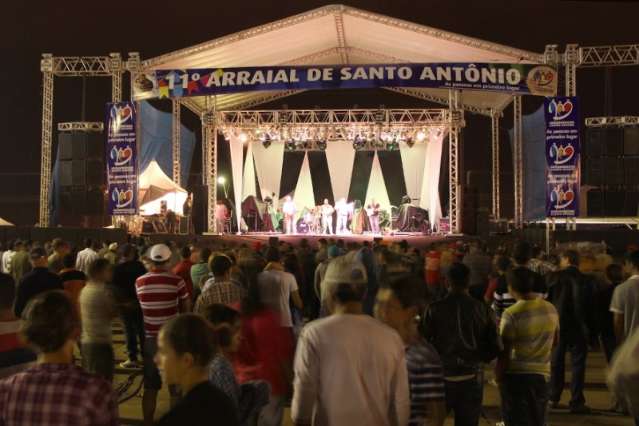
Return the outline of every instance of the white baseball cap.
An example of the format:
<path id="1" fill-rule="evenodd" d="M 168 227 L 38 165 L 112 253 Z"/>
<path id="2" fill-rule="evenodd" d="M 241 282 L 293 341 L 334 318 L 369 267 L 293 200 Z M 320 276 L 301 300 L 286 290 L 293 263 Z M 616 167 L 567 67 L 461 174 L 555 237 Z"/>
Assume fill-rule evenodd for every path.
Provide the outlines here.
<path id="1" fill-rule="evenodd" d="M 172 255 L 172 253 L 168 246 L 164 244 L 157 244 L 152 246 L 149 252 L 149 257 L 152 261 L 157 262 L 164 262 L 170 259 Z"/>

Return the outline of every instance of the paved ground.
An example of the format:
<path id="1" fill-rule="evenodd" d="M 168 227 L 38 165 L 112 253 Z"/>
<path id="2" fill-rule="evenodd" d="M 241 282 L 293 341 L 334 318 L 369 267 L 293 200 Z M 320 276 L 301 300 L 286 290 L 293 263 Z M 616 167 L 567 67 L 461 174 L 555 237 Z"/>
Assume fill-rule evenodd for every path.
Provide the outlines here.
<path id="1" fill-rule="evenodd" d="M 593 414 L 585 416 L 569 414 L 567 410 L 552 410 L 549 425 L 554 426 L 592 425 L 597 426 L 633 426 L 631 418 L 621 416 L 607 411 L 610 404 L 610 394 L 605 385 L 605 360 L 601 352 L 589 353 L 586 380 L 587 384 L 586 391 L 587 404 L 593 408 Z M 120 416 L 123 425 L 141 425 L 142 414 L 141 407 L 141 391 L 137 391 L 141 384 L 141 377 L 140 372 L 117 369 L 114 385 L 117 388 L 125 384 L 130 383 L 124 396 L 131 398 L 120 404 Z M 485 419 L 480 422 L 481 426 L 495 425 L 499 420 L 499 398 L 497 389 L 487 383 L 484 395 Z M 116 358 L 119 363 L 125 359 L 124 340 L 120 327 L 116 325 L 114 338 Z M 168 410 L 168 394 L 164 388 L 159 397 L 157 416 Z M 569 398 L 569 392 L 565 392 L 562 398 L 562 403 L 566 405 Z M 287 412 L 284 424 L 288 426 L 292 424 Z M 454 425 L 454 419 L 448 417 L 446 425 Z M 491 373 L 487 370 L 487 376 Z"/>

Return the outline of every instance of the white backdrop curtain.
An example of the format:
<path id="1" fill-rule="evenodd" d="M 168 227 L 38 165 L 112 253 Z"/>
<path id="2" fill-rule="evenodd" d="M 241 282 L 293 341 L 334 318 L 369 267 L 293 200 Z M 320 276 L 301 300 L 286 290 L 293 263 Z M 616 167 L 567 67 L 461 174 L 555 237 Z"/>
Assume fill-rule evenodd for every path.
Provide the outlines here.
<path id="1" fill-rule="evenodd" d="M 241 232 L 241 209 L 242 195 L 243 181 L 242 177 L 243 167 L 243 149 L 244 145 L 238 136 L 232 135 L 229 140 L 233 180 L 235 209 L 238 229 L 238 233 Z"/>
<path id="2" fill-rule="evenodd" d="M 315 206 L 315 201 L 310 168 L 308 154 L 306 151 L 300 173 L 295 189 L 293 200 L 297 209 L 297 216 L 299 217 L 305 207 L 311 209 Z"/>
<path id="3" fill-rule="evenodd" d="M 284 143 L 281 141 L 273 141 L 267 149 L 260 143 L 255 143 L 253 147 L 253 154 L 255 161 L 255 167 L 263 200 L 267 196 L 271 197 L 271 193 L 275 193 L 274 200 L 278 200 L 280 196 L 280 186 L 282 171 L 284 152 Z"/>
<path id="4" fill-rule="evenodd" d="M 245 159 L 243 176 L 242 195 L 242 201 L 244 201 L 247 197 L 252 196 L 256 196 L 255 176 L 255 172 L 253 156 L 253 149 L 254 143 L 250 142 L 248 144 L 246 157 Z"/>
<path id="5" fill-rule="evenodd" d="M 355 156 L 355 151 L 350 142 L 344 141 L 332 141 L 327 144 L 326 155 L 329 171 L 333 195 L 335 202 L 341 198 L 347 198 L 349 193 L 350 186 Z"/>
<path id="6" fill-rule="evenodd" d="M 383 176 L 380 162 L 376 151 L 375 150 L 371 173 L 367 189 L 366 198 L 363 205 L 367 205 L 373 199 L 380 204 L 381 208 L 390 212 L 390 203 L 385 182 Z"/>
<path id="7" fill-rule="evenodd" d="M 407 194 L 411 199 L 418 199 L 421 197 L 422 187 L 424 179 L 424 166 L 428 142 L 424 143 L 418 143 L 411 147 L 408 146 L 404 143 L 400 144 L 400 150 L 403 172 L 406 186 Z"/>
<path id="8" fill-rule="evenodd" d="M 426 155 L 424 163 L 423 182 L 421 190 L 419 206 L 424 209 L 428 210 L 431 228 L 433 230 L 439 226 L 439 221 L 442 215 L 439 193 L 439 184 L 442 153 L 443 140 L 445 136 L 444 132 L 438 129 L 434 129 L 429 132 L 429 136 L 426 148 Z"/>

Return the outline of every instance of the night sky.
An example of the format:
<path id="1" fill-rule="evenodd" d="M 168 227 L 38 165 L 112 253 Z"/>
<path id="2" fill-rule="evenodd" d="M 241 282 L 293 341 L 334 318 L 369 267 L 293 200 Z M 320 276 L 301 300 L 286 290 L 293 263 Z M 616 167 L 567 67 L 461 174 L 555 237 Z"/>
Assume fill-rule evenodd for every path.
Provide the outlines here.
<path id="1" fill-rule="evenodd" d="M 182 48 L 328 4 L 321 1 L 132 1 L 43 1 L 11 1 L 3 3 L 0 43 L 2 55 L 0 70 L 0 142 L 3 154 L 0 159 L 0 216 L 19 224 L 32 224 L 36 221 L 39 182 L 41 115 L 41 74 L 38 67 L 42 52 L 58 55 L 106 55 L 110 52 L 121 52 L 124 58 L 129 51 L 139 51 L 143 59 Z M 538 0 L 468 1 L 454 0 L 392 1 L 371 0 L 367 1 L 343 1 L 348 5 L 458 33 L 542 53 L 546 44 L 559 44 L 562 52 L 565 44 L 598 45 L 639 42 L 637 26 L 639 2 Z M 277 109 L 284 103 L 292 107 L 375 107 L 381 104 L 391 107 L 425 106 L 414 100 L 383 91 L 342 91 L 338 93 L 313 92 L 282 100 L 268 106 Z M 467 115 L 468 125 L 464 133 L 464 166 L 466 170 L 486 171 L 489 163 L 489 119 Z M 637 104 L 639 67 L 625 67 L 612 70 L 612 115 L 639 115 Z M 54 127 L 60 121 L 79 121 L 81 113 L 81 80 L 56 78 L 55 84 Z M 607 115 L 604 109 L 604 73 L 602 69 L 578 71 L 578 93 L 582 99 L 583 116 Z M 110 79 L 88 79 L 87 121 L 103 121 L 104 103 L 110 99 Z M 182 121 L 199 135 L 199 119 L 184 111 Z M 190 182 L 196 182 L 200 163 L 197 147 Z M 525 112 L 530 112 L 539 106 L 539 99 L 525 98 Z M 512 122 L 508 116 L 501 122 L 505 132 Z M 503 164 L 507 172 L 510 163 L 506 157 Z M 504 145 L 503 156 L 509 155 L 509 148 Z"/>

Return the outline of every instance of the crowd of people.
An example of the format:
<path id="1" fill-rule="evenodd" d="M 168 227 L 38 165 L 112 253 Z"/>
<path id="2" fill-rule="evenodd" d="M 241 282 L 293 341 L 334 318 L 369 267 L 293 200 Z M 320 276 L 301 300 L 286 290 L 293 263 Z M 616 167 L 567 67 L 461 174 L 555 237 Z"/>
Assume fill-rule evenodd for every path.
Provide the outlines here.
<path id="1" fill-rule="evenodd" d="M 485 383 L 495 382 L 499 389 L 502 422 L 506 425 L 546 425 L 549 409 L 558 408 L 564 388 L 566 352 L 571 354 L 570 413 L 590 413 L 584 393 L 588 353 L 601 347 L 611 367 L 608 378 L 613 397 L 611 410 L 632 415 L 639 426 L 639 372 L 636 367 L 639 339 L 639 250 L 632 248 L 618 262 L 603 250 L 564 249 L 552 255 L 521 241 L 488 250 L 481 242 L 441 242 L 422 252 L 405 242 L 350 242 L 340 239 L 320 239 L 315 248 L 304 239 L 294 246 L 272 237 L 267 243 L 235 244 L 208 240 L 179 246 L 168 241 L 157 245 L 138 238 L 121 245 L 87 240 L 81 250 L 59 239 L 44 244 L 15 240 L 0 249 L 0 425 L 118 425 L 118 398 L 112 388 L 116 365 L 112 335 L 113 320 L 119 318 L 125 329 L 127 359 L 118 366 L 125 369 L 141 369 L 143 376 L 142 412 L 145 425 L 283 425 L 287 404 L 294 425 L 441 425 L 452 412 L 456 426 L 477 425 L 481 419 Z M 170 410 L 156 414 L 158 393 L 165 384 L 170 394 Z"/>

